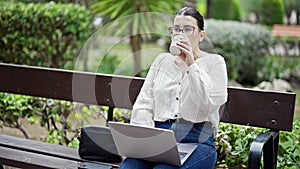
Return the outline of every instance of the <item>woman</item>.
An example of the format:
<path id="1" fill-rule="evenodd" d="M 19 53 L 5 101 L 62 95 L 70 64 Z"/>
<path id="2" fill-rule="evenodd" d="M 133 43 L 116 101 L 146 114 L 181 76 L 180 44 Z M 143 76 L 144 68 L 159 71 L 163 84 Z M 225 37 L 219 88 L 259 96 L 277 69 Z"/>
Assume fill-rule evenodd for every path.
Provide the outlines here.
<path id="1" fill-rule="evenodd" d="M 157 168 L 165 169 L 168 168 L 206 168 L 204 169 L 214 168 L 217 156 L 213 139 L 216 134 L 220 117 L 219 112 L 220 106 L 224 104 L 227 100 L 227 78 L 226 65 L 224 59 L 219 55 L 207 53 L 199 49 L 199 44 L 205 37 L 203 16 L 196 10 L 188 7 L 184 7 L 175 14 L 173 25 L 169 30 L 172 36 L 179 34 L 185 37 L 175 43 L 181 51 L 177 57 L 169 53 L 161 53 L 155 60 L 151 66 L 139 95 L 133 107 L 131 118 L 131 123 L 146 126 L 165 128 L 173 130 L 178 142 L 197 144 L 198 147 L 185 163 L 179 167 L 161 163 L 157 163 L 131 158 L 127 158 L 121 163 L 120 168 Z"/>

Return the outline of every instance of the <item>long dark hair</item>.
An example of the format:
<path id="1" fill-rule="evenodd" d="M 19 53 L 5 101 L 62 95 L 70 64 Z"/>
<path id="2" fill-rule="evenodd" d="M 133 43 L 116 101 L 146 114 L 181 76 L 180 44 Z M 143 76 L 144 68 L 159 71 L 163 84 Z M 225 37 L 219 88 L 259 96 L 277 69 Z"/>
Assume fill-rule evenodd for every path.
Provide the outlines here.
<path id="1" fill-rule="evenodd" d="M 201 30 L 204 30 L 204 21 L 203 17 L 195 8 L 189 7 L 183 7 L 183 8 L 176 12 L 175 17 L 178 15 L 190 16 L 196 19 L 197 21 L 198 28 Z"/>

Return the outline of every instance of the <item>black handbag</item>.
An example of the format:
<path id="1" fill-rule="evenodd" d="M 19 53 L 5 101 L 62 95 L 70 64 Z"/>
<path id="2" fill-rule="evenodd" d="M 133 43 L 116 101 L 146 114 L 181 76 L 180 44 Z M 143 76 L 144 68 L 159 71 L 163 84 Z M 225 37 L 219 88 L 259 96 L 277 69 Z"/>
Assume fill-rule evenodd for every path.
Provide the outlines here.
<path id="1" fill-rule="evenodd" d="M 79 149 L 79 156 L 84 159 L 89 160 L 93 160 L 102 162 L 106 162 L 115 163 L 119 162 L 123 159 L 122 158 L 118 153 L 115 146 L 112 136 L 108 127 L 100 126 L 84 126 L 80 128 L 79 142 L 80 140 Z"/>

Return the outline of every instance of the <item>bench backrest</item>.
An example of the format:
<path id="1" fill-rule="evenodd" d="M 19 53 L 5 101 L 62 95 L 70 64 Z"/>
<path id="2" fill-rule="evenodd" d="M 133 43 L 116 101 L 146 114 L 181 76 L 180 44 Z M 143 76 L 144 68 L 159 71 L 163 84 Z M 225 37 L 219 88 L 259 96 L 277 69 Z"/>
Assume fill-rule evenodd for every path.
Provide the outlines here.
<path id="1" fill-rule="evenodd" d="M 56 69 L 17 65 L 0 63 L 0 92 L 4 92 L 20 94 L 57 99 L 113 107 L 131 109 L 134 102 L 144 82 L 143 78 L 121 76 L 95 73 L 91 73 Z M 228 101 L 225 105 L 224 110 L 222 114 L 221 121 L 230 123 L 261 127 L 277 130 L 282 130 L 291 131 L 296 97 L 295 93 L 257 90 L 242 88 L 228 87 Z"/>
<path id="2" fill-rule="evenodd" d="M 300 36 L 300 26 L 298 25 L 281 25 L 275 24 L 272 29 L 272 33 L 274 36 L 279 37 L 286 36 L 294 38 L 299 38 Z"/>

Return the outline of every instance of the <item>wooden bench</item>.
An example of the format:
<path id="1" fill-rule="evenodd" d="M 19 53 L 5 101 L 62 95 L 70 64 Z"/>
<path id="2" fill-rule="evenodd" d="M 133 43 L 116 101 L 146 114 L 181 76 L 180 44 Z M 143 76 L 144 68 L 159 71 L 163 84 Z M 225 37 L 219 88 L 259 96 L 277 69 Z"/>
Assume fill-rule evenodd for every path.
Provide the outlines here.
<path id="1" fill-rule="evenodd" d="M 113 108 L 120 108 L 131 109 L 143 83 L 143 78 L 132 77 L 82 72 L 45 68 L 25 66 L 0 63 L 0 91 L 4 92 L 49 98 L 107 106 L 109 106 L 108 121 L 112 120 Z M 263 155 L 265 168 L 276 168 L 279 137 L 279 131 L 292 131 L 292 126 L 295 104 L 296 94 L 287 92 L 266 91 L 243 88 L 228 87 L 228 101 L 225 106 L 221 119 L 222 122 L 267 128 L 271 131 L 260 133 L 251 145 L 248 162 L 248 169 L 260 168 L 262 153 Z M 19 138 L 5 135 L 0 135 L 0 164 L 14 166 L 24 168 L 77 168 L 84 162 L 88 162 L 79 157 L 77 149 L 26 139 Z M 119 164 L 114 164 L 95 162 L 104 168 L 109 167 L 116 168 Z"/>
<path id="2" fill-rule="evenodd" d="M 300 36 L 300 26 L 298 25 L 284 25 L 274 24 L 272 28 L 272 34 L 276 37 L 285 37 L 283 36 L 294 38 L 299 38 Z"/>
<path id="3" fill-rule="evenodd" d="M 23 168 L 56 168 L 54 169 L 63 168 L 68 168 L 72 169 L 80 167 L 82 163 L 87 162 L 92 162 L 87 160 L 82 159 L 78 154 L 78 150 L 76 148 L 72 148 L 60 145 L 47 143 L 39 141 L 32 140 L 21 138 L 0 134 L 0 164 Z M 105 163 L 100 163 L 93 161 L 93 163 L 98 164 L 100 168 L 117 168 L 119 164 Z"/>
<path id="4" fill-rule="evenodd" d="M 276 38 L 289 37 L 293 39 L 294 39 L 295 45 L 295 52 L 296 56 L 298 54 L 299 56 L 299 45 L 298 40 L 300 37 L 300 26 L 298 25 L 284 25 L 274 24 L 272 28 L 272 32 L 273 36 L 278 37 Z M 287 53 L 288 48 L 286 42 L 283 42 L 284 47 Z"/>

